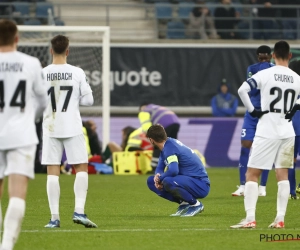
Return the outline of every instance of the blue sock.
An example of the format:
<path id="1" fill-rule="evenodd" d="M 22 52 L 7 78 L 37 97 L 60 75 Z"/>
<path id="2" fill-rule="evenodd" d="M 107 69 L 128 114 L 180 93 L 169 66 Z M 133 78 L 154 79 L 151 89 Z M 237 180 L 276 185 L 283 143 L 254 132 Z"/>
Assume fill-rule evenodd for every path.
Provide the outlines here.
<path id="1" fill-rule="evenodd" d="M 242 147 L 241 150 L 239 164 L 240 183 L 240 185 L 245 185 L 246 181 L 246 177 L 245 175 L 247 170 L 247 166 L 249 158 L 250 149 L 248 148 Z"/>
<path id="2" fill-rule="evenodd" d="M 294 168 L 292 169 L 288 169 L 288 177 L 290 184 L 290 194 L 292 195 L 296 195 L 296 191 L 295 193 L 296 188 L 296 184 L 295 171 L 296 163 L 294 163 Z"/>
<path id="3" fill-rule="evenodd" d="M 174 181 L 170 181 L 169 182 L 170 178 L 165 178 L 163 181 L 163 185 L 165 190 L 169 193 L 173 195 L 172 196 L 189 203 L 191 205 L 192 205 L 196 204 L 197 200 L 197 199 L 192 196 L 188 191 L 181 187 L 180 187 L 173 182 Z"/>
<path id="4" fill-rule="evenodd" d="M 266 186 L 266 185 L 268 178 L 269 170 L 263 170 L 262 172 L 260 184 L 262 186 Z"/>
<path id="5" fill-rule="evenodd" d="M 166 189 L 160 190 L 159 190 L 155 187 L 154 182 L 154 176 L 149 176 L 147 180 L 147 184 L 149 189 L 161 197 L 166 199 L 172 202 L 180 203 L 183 201 L 175 197 L 170 193 L 165 190 Z"/>

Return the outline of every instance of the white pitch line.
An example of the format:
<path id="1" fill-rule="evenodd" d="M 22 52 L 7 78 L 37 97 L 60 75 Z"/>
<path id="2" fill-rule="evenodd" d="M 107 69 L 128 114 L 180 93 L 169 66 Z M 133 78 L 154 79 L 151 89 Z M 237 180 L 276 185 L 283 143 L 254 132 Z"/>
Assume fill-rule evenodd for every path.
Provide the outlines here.
<path id="1" fill-rule="evenodd" d="M 232 229 L 228 228 L 229 229 L 223 228 L 225 229 L 205 228 L 184 228 L 180 229 L 89 229 L 91 230 L 85 229 L 74 230 L 72 229 L 57 229 L 37 230 L 24 230 L 20 232 L 25 233 L 52 233 L 50 232 L 57 233 L 61 233 L 65 232 L 66 233 L 70 232 L 74 233 L 79 232 L 151 232 L 172 231 L 233 231 L 231 232 L 237 231 L 236 229 Z M 257 229 L 238 229 L 238 231 L 275 231 L 274 229 L 264 228 L 261 228 Z M 300 229 L 294 228 L 289 230 L 299 231 Z"/>

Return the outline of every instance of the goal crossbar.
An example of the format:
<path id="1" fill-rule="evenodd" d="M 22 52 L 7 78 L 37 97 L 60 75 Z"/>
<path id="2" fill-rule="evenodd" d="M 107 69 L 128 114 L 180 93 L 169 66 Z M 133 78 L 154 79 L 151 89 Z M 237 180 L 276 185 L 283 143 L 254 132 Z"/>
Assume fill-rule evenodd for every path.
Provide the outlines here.
<path id="1" fill-rule="evenodd" d="M 110 27 L 106 26 L 33 26 L 23 25 L 18 27 L 19 32 L 97 32 L 102 33 L 102 70 L 101 68 L 102 74 L 102 148 L 105 148 L 110 140 L 110 88 L 109 84 L 110 84 L 109 80 L 110 70 Z"/>

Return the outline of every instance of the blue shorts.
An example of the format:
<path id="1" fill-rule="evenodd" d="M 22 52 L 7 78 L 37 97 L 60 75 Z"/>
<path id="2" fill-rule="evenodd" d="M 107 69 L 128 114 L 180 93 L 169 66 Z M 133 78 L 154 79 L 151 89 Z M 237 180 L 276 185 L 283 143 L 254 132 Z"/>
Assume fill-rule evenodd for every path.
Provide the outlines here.
<path id="1" fill-rule="evenodd" d="M 253 141 L 255 135 L 257 123 L 258 123 L 258 118 L 255 118 L 250 115 L 249 112 L 246 112 L 244 116 L 244 120 L 241 133 L 241 140 L 246 140 Z"/>
<path id="2" fill-rule="evenodd" d="M 295 138 L 294 153 L 294 158 L 296 158 L 298 154 L 299 156 L 300 154 L 300 136 L 296 136 Z"/>

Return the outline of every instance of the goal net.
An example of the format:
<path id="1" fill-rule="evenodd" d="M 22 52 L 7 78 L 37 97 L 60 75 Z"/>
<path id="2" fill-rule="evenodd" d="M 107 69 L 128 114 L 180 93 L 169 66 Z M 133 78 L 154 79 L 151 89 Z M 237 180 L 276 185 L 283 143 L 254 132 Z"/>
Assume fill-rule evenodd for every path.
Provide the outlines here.
<path id="1" fill-rule="evenodd" d="M 94 119 L 98 125 L 99 136 L 102 141 L 103 149 L 110 140 L 110 85 L 109 81 L 110 67 L 110 31 L 109 27 L 79 26 L 19 26 L 19 41 L 18 50 L 27 54 L 37 57 L 40 61 L 43 67 L 52 63 L 52 57 L 50 53 L 50 41 L 54 36 L 59 34 L 67 36 L 70 42 L 70 53 L 67 59 L 69 64 L 82 68 L 85 72 L 88 80 L 93 91 L 94 103 L 93 107 L 81 107 L 80 111 L 83 119 Z"/>

